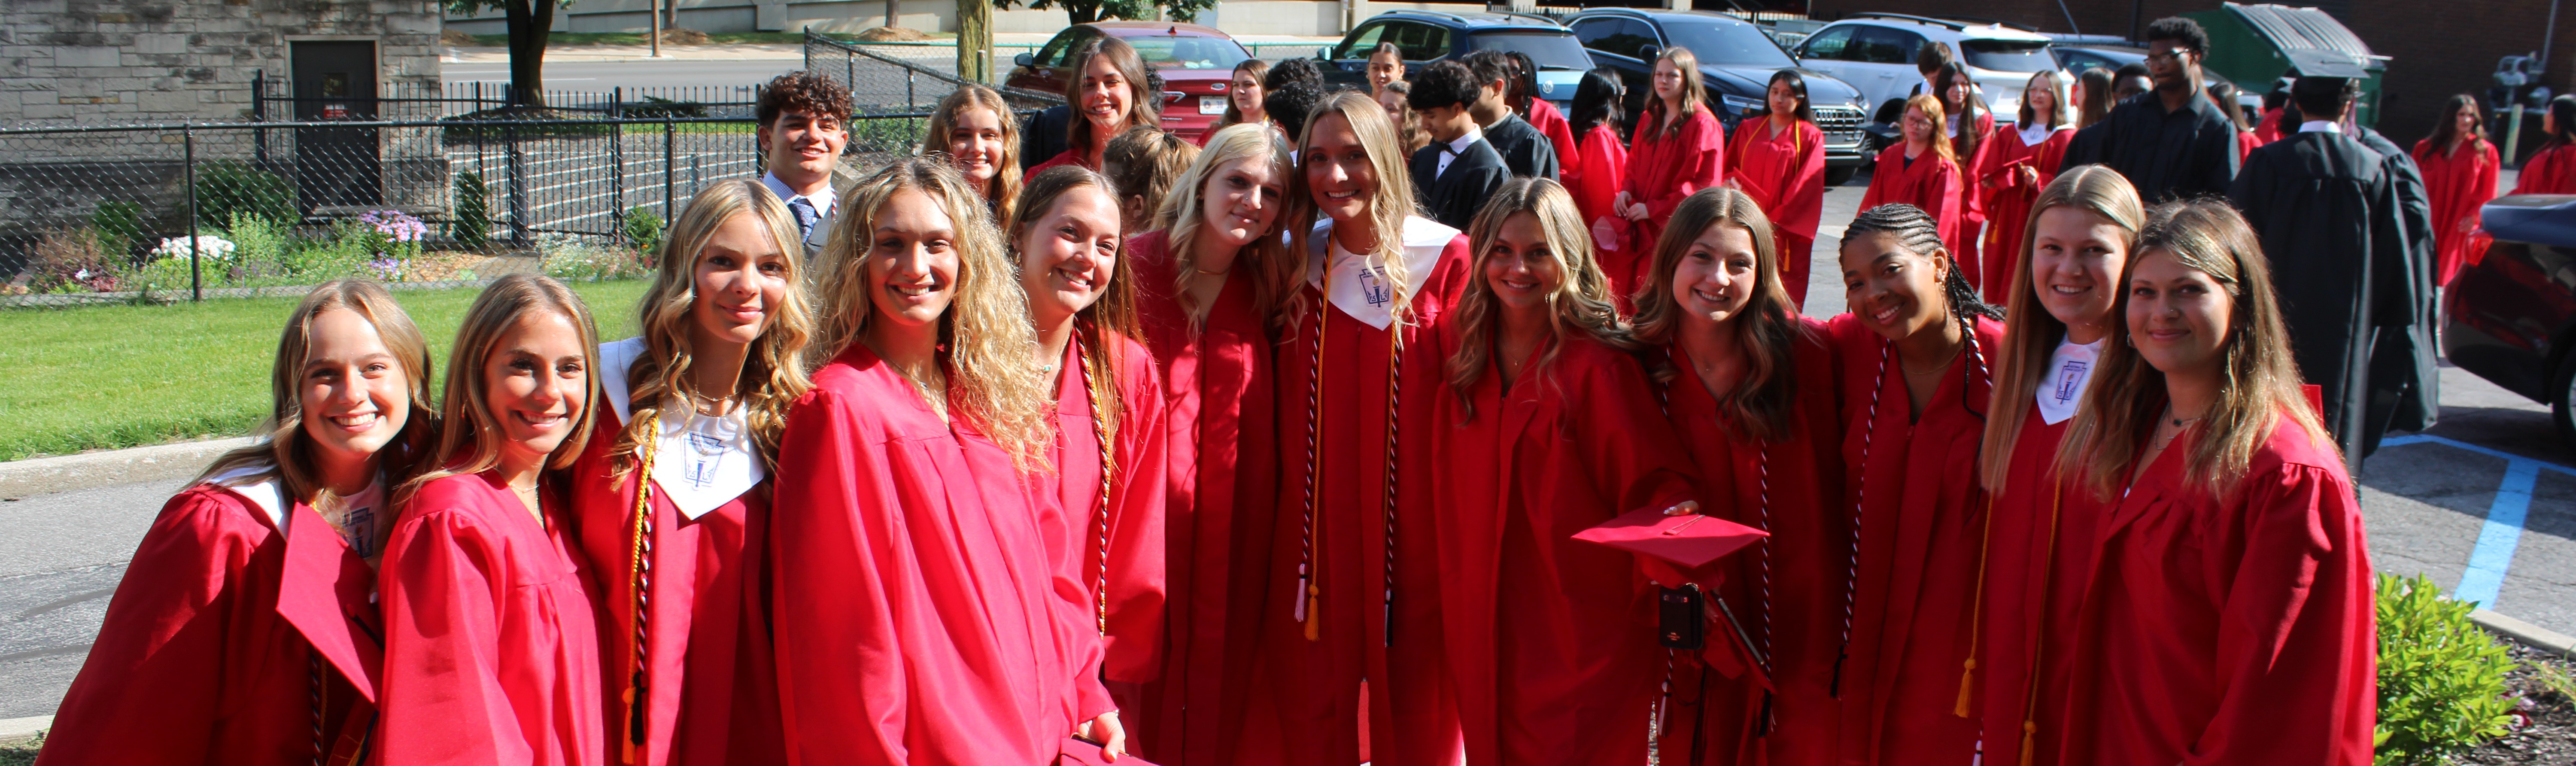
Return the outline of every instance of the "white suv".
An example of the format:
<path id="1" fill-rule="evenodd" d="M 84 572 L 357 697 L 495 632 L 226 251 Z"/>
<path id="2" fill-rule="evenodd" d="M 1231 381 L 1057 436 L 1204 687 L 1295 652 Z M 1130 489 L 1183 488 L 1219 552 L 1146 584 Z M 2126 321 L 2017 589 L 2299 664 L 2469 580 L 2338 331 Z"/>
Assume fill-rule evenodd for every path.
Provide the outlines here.
<path id="1" fill-rule="evenodd" d="M 1998 24 L 1885 13 L 1857 14 L 1821 27 L 1804 39 L 1795 51 L 1803 66 L 1833 75 L 1858 89 L 1880 122 L 1894 122 L 1888 115 L 1902 112 L 1890 102 L 1901 102 L 1925 83 L 1915 63 L 1918 50 L 1928 42 L 1948 46 L 1954 59 L 1964 63 L 2000 124 L 2016 121 L 2024 88 L 2033 73 L 2059 68 L 2046 37 L 2028 30 Z"/>

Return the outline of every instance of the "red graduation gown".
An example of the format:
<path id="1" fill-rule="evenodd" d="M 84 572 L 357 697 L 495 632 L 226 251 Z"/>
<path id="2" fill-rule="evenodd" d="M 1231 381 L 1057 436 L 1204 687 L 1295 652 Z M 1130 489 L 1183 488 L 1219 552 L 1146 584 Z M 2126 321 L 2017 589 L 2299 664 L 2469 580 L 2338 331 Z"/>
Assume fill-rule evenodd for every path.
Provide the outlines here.
<path id="1" fill-rule="evenodd" d="M 328 749 L 333 764 L 357 757 L 371 733 L 382 656 L 380 619 L 372 599 L 375 573 L 311 507 L 280 498 L 288 522 L 282 532 L 247 492 L 273 492 L 271 483 L 238 489 L 212 484 L 196 484 L 171 498 L 146 534 L 109 604 L 102 629 L 58 710 L 38 762 L 50 766 L 80 764 L 310 763 L 318 747 Z M 322 699 L 323 730 L 316 732 L 314 699 Z"/>
<path id="2" fill-rule="evenodd" d="M 1714 563 L 1725 578 L 1718 592 L 1734 607 L 1757 646 L 1768 653 L 1774 694 L 1770 732 L 1755 744 L 1750 735 L 1759 725 L 1761 691 L 1747 678 L 1710 677 L 1703 685 L 1699 763 L 1767 763 L 1776 766 L 1819 766 L 1833 762 L 1842 712 L 1831 694 L 1835 661 L 1838 654 L 1850 549 L 1849 513 L 1845 498 L 1835 354 L 1823 323 L 1801 318 L 1808 335 L 1796 341 L 1792 357 L 1797 386 L 1787 439 L 1767 445 L 1738 439 L 1720 419 L 1715 398 L 1701 384 L 1677 346 L 1671 347 L 1678 373 L 1667 385 L 1669 414 L 1696 464 L 1703 512 L 1763 529 L 1767 486 L 1768 541 Z M 1704 635 L 1716 637 L 1729 627 L 1713 621 Z M 1707 653 L 1723 652 L 1713 637 Z M 1714 657 L 1708 664 L 1723 668 L 1726 660 Z M 1676 735 L 1690 731 L 1676 722 Z"/>
<path id="3" fill-rule="evenodd" d="M 1771 222 L 1785 286 L 1796 305 L 1802 306 L 1807 290 L 1824 194 L 1825 157 L 1820 129 L 1809 121 L 1796 121 L 1790 129 L 1773 132 L 1767 119 L 1739 124 L 1728 154 L 1728 179 L 1757 202 Z"/>
<path id="4" fill-rule="evenodd" d="M 1642 271 L 1651 267 L 1651 253 L 1663 227 L 1681 201 L 1697 191 L 1720 184 L 1724 166 L 1724 134 L 1719 122 L 1703 107 L 1681 120 L 1672 134 L 1665 134 L 1656 119 L 1640 119 L 1629 147 L 1625 188 L 1632 204 L 1644 204 L 1649 212 L 1646 220 L 1634 222 L 1629 247 L 1613 255 L 1605 252 L 1602 265 L 1617 294 L 1628 295 L 1648 281 Z"/>
<path id="5" fill-rule="evenodd" d="M 2282 137 L 2280 130 L 2281 108 L 2274 108 L 2263 111 L 2253 133 L 2259 145 L 2277 141 Z"/>
<path id="6" fill-rule="evenodd" d="M 649 553 L 645 745 L 639 764 L 774 764 L 786 762 L 780 739 L 776 668 L 768 633 L 767 562 L 770 482 L 691 519 L 658 486 L 652 494 L 653 531 Z M 628 640 L 636 624 L 633 579 L 636 474 L 616 478 L 612 454 L 627 425 L 613 407 L 603 407 L 590 443 L 573 467 L 569 503 L 582 555 L 592 564 L 601 600 L 598 616 L 607 722 L 606 762 L 620 763 L 629 723 L 625 697 L 635 666 Z"/>
<path id="7" fill-rule="evenodd" d="M 383 561 L 383 605 L 387 624 L 381 762 L 387 766 L 414 764 L 600 764 L 610 757 L 593 585 L 551 486 L 545 491 L 548 520 L 540 523 L 496 473 L 487 472 L 439 478 L 420 486 L 400 513 Z"/>
<path id="8" fill-rule="evenodd" d="M 1860 479 L 1846 487 L 1845 513 L 1859 502 L 1857 582 L 1849 652 L 1840 679 L 1845 725 L 1841 728 L 1843 761 L 1865 763 L 1968 764 L 1979 732 L 1976 720 L 1955 715 L 1969 644 L 1985 498 L 1976 485 L 1976 468 L 1991 377 L 1971 348 L 1960 351 L 1918 419 L 1909 420 L 1906 382 L 1889 343 L 1847 314 L 1831 320 L 1831 332 L 1842 358 L 1841 396 L 1846 429 L 1841 451 L 1848 471 Z M 1975 333 L 1987 360 L 2001 347 L 2002 324 L 1979 318 Z"/>
<path id="9" fill-rule="evenodd" d="M 1986 210 L 1986 196 L 1982 190 L 1974 186 L 1973 180 L 1988 171 L 1996 160 L 1995 151 L 1996 125 L 1991 112 L 1980 110 L 1974 131 L 1979 137 L 1975 150 L 1971 152 L 1953 134 L 1952 141 L 1954 150 L 1961 153 L 1958 163 L 1963 171 L 1963 187 L 1962 198 L 1965 205 L 1962 220 L 1973 227 L 1988 221 Z"/>
<path id="10" fill-rule="evenodd" d="M 2340 456 L 2281 416 L 2238 486 L 2221 498 L 2183 480 L 2181 467 L 2191 442 L 2178 438 L 2112 507 L 2096 538 L 2096 550 L 2079 621 L 2062 762 L 2072 764 L 2308 764 L 2354 766 L 2371 763 L 2376 699 L 2374 596 L 2364 523 Z"/>
<path id="11" fill-rule="evenodd" d="M 1032 764 L 1052 760 L 1062 740 L 1105 694 L 1095 676 L 1100 648 L 1094 620 L 1073 598 L 1080 586 L 1059 579 L 1045 549 L 1031 500 L 1007 454 L 961 421 L 953 428 L 921 401 L 913 386 L 862 344 L 854 343 L 815 375 L 815 386 L 792 409 L 781 447 L 777 505 L 794 511 L 771 521 L 775 637 L 786 742 L 792 762 L 812 764 Z"/>
<path id="12" fill-rule="evenodd" d="M 1633 238 L 1627 221 L 1611 211 L 1617 193 L 1626 187 L 1628 151 L 1611 122 L 1595 126 L 1583 136 L 1577 150 L 1578 161 L 1564 163 L 1559 175 L 1575 200 L 1578 211 L 1591 231 L 1609 231 L 1615 236 Z M 1641 262 L 1649 248 L 1643 243 L 1595 237 L 1596 258 L 1626 264 Z M 1634 282 L 1617 282 L 1614 277 L 1612 299 L 1623 312 L 1633 309 L 1633 296 L 1625 291 L 1636 289 Z M 1623 266 L 1617 268 L 1632 272 L 1645 266 Z"/>
<path id="13" fill-rule="evenodd" d="M 2576 194 L 2576 142 L 2535 153 L 2524 162 L 2518 174 L 2518 184 L 2511 194 Z"/>
<path id="14" fill-rule="evenodd" d="M 1069 165 L 1095 170 L 1100 170 L 1090 165 L 1086 155 L 1077 149 L 1070 148 L 1025 171 L 1024 177 L 1033 178 L 1038 173 L 1053 167 Z"/>
<path id="15" fill-rule="evenodd" d="M 1587 339 L 1559 340 L 1556 358 L 1505 388 L 1495 361 L 1467 395 L 1472 411 L 1451 387 L 1442 386 L 1434 438 L 1441 601 L 1447 660 L 1456 686 L 1469 764 L 1631 764 L 1644 763 L 1648 744 L 1635 725 L 1650 713 L 1666 666 L 1655 636 L 1655 592 L 1633 554 L 1571 537 L 1632 510 L 1668 508 L 1693 497 L 1693 468 L 1635 357 Z"/>
<path id="16" fill-rule="evenodd" d="M 2039 192 L 2055 179 L 2065 152 L 2075 132 L 2072 128 L 2059 128 L 2037 145 L 2026 144 L 2019 130 L 2000 130 L 1987 141 L 1991 151 L 1979 184 L 1986 199 L 1987 224 L 1982 237 L 1982 268 L 1968 274 L 1972 285 L 1980 287 L 1987 301 L 2000 306 L 2008 299 L 2014 267 L 2021 255 L 2028 218 Z M 2027 166 L 2038 173 L 2035 182 L 2023 184 L 2017 168 Z"/>
<path id="17" fill-rule="evenodd" d="M 2447 285 L 2462 267 L 2469 231 L 2477 226 L 2482 206 L 2495 198 L 2500 164 L 2495 146 L 2479 139 L 2464 151 L 2451 151 L 2431 145 L 2431 138 L 2416 143 L 2411 153 L 2422 173 L 2427 187 L 2437 245 L 2436 284 Z"/>
<path id="18" fill-rule="evenodd" d="M 1121 708 L 1133 751 L 1166 766 L 1210 766 L 1223 763 L 1242 720 L 1251 677 L 1275 519 L 1277 442 L 1272 418 L 1271 341 L 1266 317 L 1254 313 L 1251 279 L 1230 277 L 1195 334 L 1172 290 L 1177 270 L 1164 232 L 1156 231 L 1129 240 L 1127 254 L 1134 262 L 1140 315 L 1165 391 L 1165 524 L 1167 592 L 1164 664 L 1155 679 L 1143 685 L 1136 706 Z"/>
<path id="19" fill-rule="evenodd" d="M 1976 279 L 1974 251 L 1965 247 L 1968 225 L 1964 219 L 1963 182 L 1959 166 L 1929 150 L 1909 164 L 1905 157 L 1905 145 L 1900 142 L 1883 150 L 1877 157 L 1871 181 L 1858 208 L 1864 212 L 1883 204 L 1902 203 L 1917 206 L 1934 219 L 1943 240 L 1949 247 L 1959 267 L 1968 271 L 1964 274 L 1974 285 Z"/>
<path id="20" fill-rule="evenodd" d="M 1525 119 L 1548 139 L 1559 159 L 1559 181 L 1568 180 L 1569 169 L 1577 167 L 1579 160 L 1576 143 L 1569 123 L 1561 111 L 1545 99 L 1533 98 Z"/>
<path id="21" fill-rule="evenodd" d="M 2106 509 L 2086 491 L 2062 488 L 2052 466 L 2070 420 L 2049 425 L 2035 407 L 2028 412 L 2016 440 L 2005 485 L 1994 494 L 1984 537 L 1985 557 L 1976 682 L 1981 690 L 1982 749 L 1987 763 L 2022 764 L 2024 739 L 2034 742 L 2029 762 L 2037 766 L 2057 763 L 2057 748 L 2065 733 L 2064 705 L 2075 643 L 2074 620 L 2091 562 L 2093 536 Z"/>
<path id="22" fill-rule="evenodd" d="M 1408 322 L 1378 329 L 1343 312 L 1311 284 L 1302 288 L 1306 315 L 1276 354 L 1280 465 L 1279 497 L 1258 671 L 1235 764 L 1346 764 L 1361 762 L 1360 683 L 1367 682 L 1367 747 L 1375 762 L 1402 765 L 1455 763 L 1460 742 L 1456 708 L 1441 664 L 1437 553 L 1431 517 L 1432 471 L 1431 436 L 1438 396 L 1448 396 L 1436 330 L 1469 277 L 1469 239 L 1457 233 L 1439 248 L 1411 302 Z M 1310 389 L 1320 397 L 1313 584 L 1320 590 L 1315 641 L 1296 619 L 1298 572 L 1305 535 Z M 1385 605 L 1389 414 L 1397 415 L 1397 516 L 1392 648 Z M 1389 333 L 1403 333 L 1400 400 L 1389 413 Z M 1319 315 L 1325 350 L 1319 376 L 1315 361 Z M 1309 238 L 1319 252 L 1330 233 L 1325 226 Z M 1407 233 L 1436 223 L 1413 217 Z"/>
<path id="23" fill-rule="evenodd" d="M 1041 507 L 1041 523 L 1058 576 L 1080 586 L 1075 600 L 1091 618 L 1084 624 L 1102 637 L 1104 679 L 1126 685 L 1150 680 L 1160 673 L 1165 595 L 1164 485 L 1166 436 L 1161 422 L 1164 400 L 1150 352 L 1134 341 L 1111 332 L 1104 341 L 1116 345 L 1114 382 L 1126 407 L 1111 448 L 1117 471 L 1104 512 L 1102 501 L 1102 456 L 1089 386 L 1075 345 L 1069 343 L 1059 368 L 1053 472 L 1032 475 Z M 1104 578 L 1108 589 L 1105 601 L 1099 589 Z"/>

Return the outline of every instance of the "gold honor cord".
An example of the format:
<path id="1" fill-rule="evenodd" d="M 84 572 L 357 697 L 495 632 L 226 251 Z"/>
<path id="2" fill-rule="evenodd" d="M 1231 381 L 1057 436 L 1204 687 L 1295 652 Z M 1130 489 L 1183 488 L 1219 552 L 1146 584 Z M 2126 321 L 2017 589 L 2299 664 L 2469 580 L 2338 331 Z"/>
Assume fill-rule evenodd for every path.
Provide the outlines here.
<path id="1" fill-rule="evenodd" d="M 659 431 L 659 412 L 648 418 L 644 432 L 647 436 L 638 444 L 638 466 L 634 474 L 636 486 L 629 579 L 635 613 L 628 642 L 633 662 L 629 683 L 622 696 L 627 709 L 625 718 L 628 731 L 621 744 L 621 763 L 639 764 L 646 734 L 647 706 L 647 666 L 651 540 L 653 533 L 651 497 L 651 478 Z"/>
<path id="2" fill-rule="evenodd" d="M 1331 273 L 1328 266 L 1316 312 L 1316 340 L 1310 357 L 1307 416 L 1306 485 L 1296 619 L 1303 624 L 1306 640 L 1320 640 L 1319 616 L 1320 596 L 1316 558 L 1318 517 L 1316 512 L 1320 472 L 1321 385 Z M 1389 348 L 1385 425 L 1383 601 L 1384 645 L 1391 646 L 1394 632 L 1393 607 L 1395 585 L 1398 487 L 1397 482 L 1402 355 L 1400 318 L 1391 317 L 1387 331 Z"/>
<path id="3" fill-rule="evenodd" d="M 1101 475 L 1100 494 L 1095 504 L 1097 525 L 1096 548 L 1100 559 L 1094 577 L 1097 627 L 1101 635 L 1107 636 L 1108 586 L 1108 562 L 1110 551 L 1110 501 L 1112 482 L 1116 469 L 1114 454 L 1108 433 L 1104 426 L 1107 421 L 1099 391 L 1100 381 L 1087 356 L 1082 353 L 1081 333 L 1077 324 L 1073 342 L 1073 356 L 1081 365 L 1086 387 L 1086 398 L 1092 413 L 1092 424 L 1100 455 Z"/>

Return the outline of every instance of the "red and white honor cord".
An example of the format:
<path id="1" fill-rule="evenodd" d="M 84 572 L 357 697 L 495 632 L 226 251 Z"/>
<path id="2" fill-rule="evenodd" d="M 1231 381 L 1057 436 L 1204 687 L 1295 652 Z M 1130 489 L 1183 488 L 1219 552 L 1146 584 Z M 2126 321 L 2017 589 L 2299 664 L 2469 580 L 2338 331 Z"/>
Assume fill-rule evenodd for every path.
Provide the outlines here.
<path id="1" fill-rule="evenodd" d="M 1073 355 L 1081 368 L 1086 386 L 1086 398 L 1092 414 L 1092 425 L 1100 457 L 1101 484 L 1093 518 L 1096 531 L 1096 551 L 1099 558 L 1094 574 L 1096 619 L 1099 633 L 1105 637 L 1108 633 L 1108 575 L 1110 548 L 1110 500 L 1116 468 L 1114 452 L 1106 425 L 1108 421 L 1096 371 L 1082 352 L 1081 334 L 1078 325 L 1073 338 Z"/>

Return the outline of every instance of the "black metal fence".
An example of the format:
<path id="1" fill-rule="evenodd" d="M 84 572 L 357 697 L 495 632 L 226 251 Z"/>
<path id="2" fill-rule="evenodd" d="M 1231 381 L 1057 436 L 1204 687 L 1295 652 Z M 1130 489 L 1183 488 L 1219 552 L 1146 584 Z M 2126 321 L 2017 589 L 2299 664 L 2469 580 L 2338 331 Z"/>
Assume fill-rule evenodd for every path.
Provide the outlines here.
<path id="1" fill-rule="evenodd" d="M 74 302 L 136 291 L 198 295 L 207 289 L 299 284 L 354 274 L 399 280 L 455 279 L 454 264 L 498 256 L 607 258 L 649 243 L 689 196 L 706 183 L 765 172 L 749 116 L 615 118 L 603 113 L 597 120 L 335 120 L 251 123 L 0 128 L 0 293 L 64 296 L 56 301 L 14 298 L 10 302 Z M 854 118 L 844 167 L 861 173 L 918 146 L 924 115 L 896 112 Z"/>

